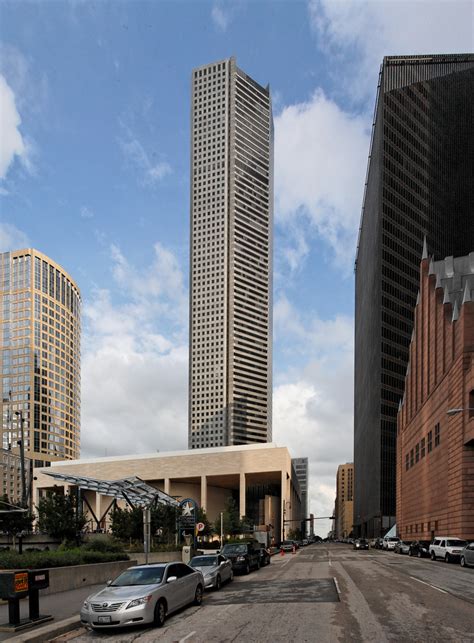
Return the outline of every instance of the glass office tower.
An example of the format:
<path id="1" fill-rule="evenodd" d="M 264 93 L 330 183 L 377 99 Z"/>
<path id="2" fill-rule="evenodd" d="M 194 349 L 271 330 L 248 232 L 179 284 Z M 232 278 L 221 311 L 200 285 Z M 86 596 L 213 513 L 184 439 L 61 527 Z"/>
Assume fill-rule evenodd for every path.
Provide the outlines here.
<path id="1" fill-rule="evenodd" d="M 474 250 L 474 54 L 386 57 L 381 67 L 356 261 L 355 332 L 354 522 L 358 535 L 381 536 L 395 522 L 395 471 L 396 419 L 399 402 L 403 394 L 409 344 L 413 326 L 413 313 L 419 285 L 419 268 L 425 236 L 428 252 L 439 259 L 449 255 L 462 256 Z"/>
<path id="2" fill-rule="evenodd" d="M 48 466 L 52 461 L 78 458 L 80 454 L 80 330 L 81 297 L 78 287 L 69 275 L 53 260 L 32 248 L 0 254 L 0 373 L 2 385 L 2 448 L 18 454 L 18 441 L 21 437 L 21 416 L 23 420 L 25 456 L 33 461 L 34 466 Z"/>

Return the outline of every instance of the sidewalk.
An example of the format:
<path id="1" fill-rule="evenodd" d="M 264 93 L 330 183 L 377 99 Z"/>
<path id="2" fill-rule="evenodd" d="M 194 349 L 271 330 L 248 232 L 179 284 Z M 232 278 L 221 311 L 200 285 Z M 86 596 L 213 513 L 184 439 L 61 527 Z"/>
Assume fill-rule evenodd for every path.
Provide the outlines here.
<path id="1" fill-rule="evenodd" d="M 103 588 L 105 583 L 88 586 L 82 588 L 56 594 L 52 594 L 42 597 L 40 593 L 40 614 L 52 615 L 55 619 L 46 625 L 49 625 L 71 617 L 76 616 L 79 625 L 79 613 L 83 602 L 87 596 Z M 40 627 L 33 628 L 16 633 L 0 632 L 0 641 L 6 640 L 21 635 L 26 636 L 29 632 L 33 633 Z M 0 624 L 8 623 L 8 605 L 0 605 Z M 28 599 L 20 601 L 20 610 L 21 618 L 26 618 L 28 615 Z"/>

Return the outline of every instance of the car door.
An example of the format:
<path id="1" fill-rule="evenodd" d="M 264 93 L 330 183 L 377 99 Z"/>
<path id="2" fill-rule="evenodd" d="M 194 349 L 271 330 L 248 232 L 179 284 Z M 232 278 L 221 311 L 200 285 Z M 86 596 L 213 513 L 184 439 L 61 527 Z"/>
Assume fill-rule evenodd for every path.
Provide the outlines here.
<path id="1" fill-rule="evenodd" d="M 436 554 L 443 558 L 444 560 L 446 548 L 446 541 L 444 540 L 442 540 L 439 545 L 439 554 Z"/>
<path id="2" fill-rule="evenodd" d="M 182 595 L 182 605 L 186 605 L 190 603 L 194 600 L 196 586 L 197 586 L 196 574 L 190 567 L 182 563 L 176 565 L 178 569 L 178 581 L 180 584 Z"/>
<path id="3" fill-rule="evenodd" d="M 165 580 L 164 593 L 168 607 L 168 613 L 177 610 L 183 604 L 181 601 L 181 593 L 179 583 L 179 575 L 178 564 L 170 564 L 167 568 L 165 575 Z M 176 577 L 176 580 L 169 582 L 167 580 L 172 577 Z"/>
<path id="4" fill-rule="evenodd" d="M 218 555 L 218 562 L 222 581 L 226 581 L 229 580 L 230 576 L 230 572 L 231 566 L 227 560 L 221 555 Z"/>

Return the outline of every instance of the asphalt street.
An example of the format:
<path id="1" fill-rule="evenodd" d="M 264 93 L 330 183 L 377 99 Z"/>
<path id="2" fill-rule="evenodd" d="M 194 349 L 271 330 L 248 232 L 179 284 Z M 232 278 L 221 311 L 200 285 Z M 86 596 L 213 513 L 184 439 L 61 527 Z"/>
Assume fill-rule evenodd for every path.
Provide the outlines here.
<path id="1" fill-rule="evenodd" d="M 145 628 L 104 633 L 90 632 L 82 628 L 56 639 L 56 643 L 98 641 L 185 643 L 228 643 L 236 641 L 249 643 L 312 642 L 324 643 L 368 641 L 425 642 L 474 642 L 474 569 L 462 569 L 459 565 L 410 558 L 389 552 L 371 551 L 353 551 L 351 546 L 340 544 L 308 546 L 295 554 L 273 557 L 271 565 L 247 576 L 240 576 L 217 592 L 206 593 L 202 607 L 189 607 L 168 618 L 163 628 Z"/>

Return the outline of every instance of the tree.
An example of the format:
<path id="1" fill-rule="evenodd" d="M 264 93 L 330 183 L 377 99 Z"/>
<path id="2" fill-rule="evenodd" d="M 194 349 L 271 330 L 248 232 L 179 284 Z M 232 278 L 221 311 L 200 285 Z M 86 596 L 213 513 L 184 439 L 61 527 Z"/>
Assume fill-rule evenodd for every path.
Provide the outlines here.
<path id="1" fill-rule="evenodd" d="M 117 507 L 113 512 L 111 518 L 111 530 L 114 536 L 119 539 L 125 541 L 130 540 L 143 540 L 143 508 L 139 507 L 123 509 Z M 169 544 L 173 543 L 176 531 L 176 508 L 159 504 L 151 509 L 151 520 L 150 529 L 152 535 L 156 534 L 158 530 L 162 531 L 158 538 L 160 542 Z"/>
<path id="2" fill-rule="evenodd" d="M 49 495 L 40 499 L 38 506 L 38 526 L 41 531 L 48 533 L 51 537 L 63 540 L 73 540 L 79 536 L 86 523 L 86 516 L 80 512 L 78 506 L 76 494 L 63 494 L 56 490 Z"/>
<path id="3" fill-rule="evenodd" d="M 236 502 L 233 497 L 229 497 L 226 501 L 223 513 L 223 528 L 224 536 L 227 534 L 235 535 L 241 533 L 241 523 L 238 508 Z M 221 528 L 221 521 L 219 516 L 214 525 L 215 531 L 220 534 Z"/>
<path id="4" fill-rule="evenodd" d="M 30 532 L 32 529 L 32 521 L 33 517 L 30 511 L 23 512 L 19 511 L 13 511 L 14 507 L 5 493 L 0 500 L 0 508 L 7 513 L 0 513 L 0 530 L 12 536 L 15 536 L 22 532 Z"/>

